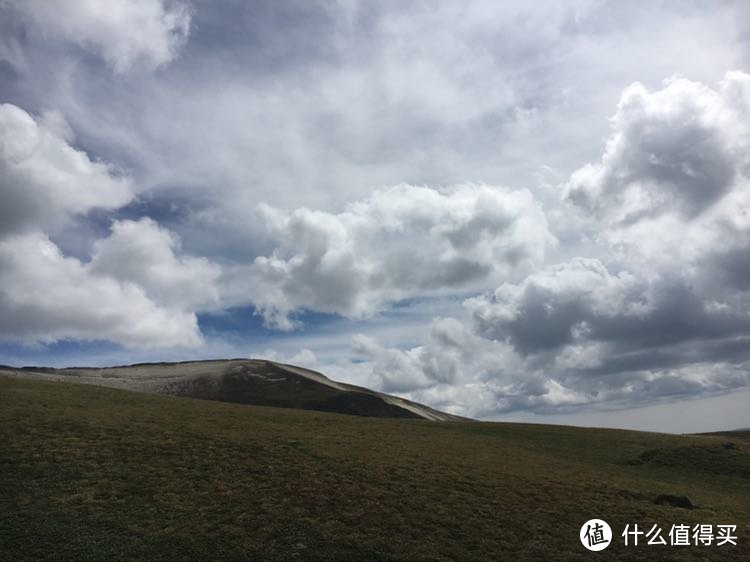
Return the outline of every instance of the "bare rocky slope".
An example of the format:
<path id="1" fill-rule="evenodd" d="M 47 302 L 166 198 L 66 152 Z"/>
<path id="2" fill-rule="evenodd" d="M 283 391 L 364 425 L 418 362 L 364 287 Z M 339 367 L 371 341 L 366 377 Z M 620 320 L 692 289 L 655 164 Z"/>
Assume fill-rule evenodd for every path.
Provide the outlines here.
<path id="1" fill-rule="evenodd" d="M 331 380 L 321 373 L 295 366 L 263 360 L 232 359 L 170 363 L 148 363 L 106 368 L 93 368 L 79 367 L 60 369 L 41 367 L 16 367 L 0 366 L 0 376 L 20 377 L 31 379 L 84 383 L 143 392 L 244 404 L 293 408 L 384 418 L 411 418 L 438 421 L 456 421 L 464 419 L 402 398 Z"/>

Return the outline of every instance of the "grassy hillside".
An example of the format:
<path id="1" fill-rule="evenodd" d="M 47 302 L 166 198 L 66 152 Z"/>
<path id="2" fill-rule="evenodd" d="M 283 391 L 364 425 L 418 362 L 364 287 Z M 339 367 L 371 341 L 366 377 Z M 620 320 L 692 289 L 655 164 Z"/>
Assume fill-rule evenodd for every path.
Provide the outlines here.
<path id="1" fill-rule="evenodd" d="M 476 422 L 437 423 L 420 420 L 387 420 L 148 395 L 92 386 L 0 378 L 0 557 L 5 560 L 44 559 L 94 560 L 143 559 L 461 560 L 510 558 L 591 559 L 577 538 L 581 524 L 594 516 L 608 520 L 616 536 L 613 545 L 596 555 L 599 559 L 750 559 L 750 434 L 675 436 L 622 431 Z M 738 547 L 623 547 L 619 535 L 627 522 L 648 528 L 658 522 L 666 534 L 673 523 L 737 524 Z M 692 511 L 653 503 L 659 494 L 687 495 L 698 507 Z"/>
<path id="2" fill-rule="evenodd" d="M 173 363 L 142 363 L 133 365 L 101 368 L 79 367 L 59 369 L 43 367 L 15 367 L 0 365 L 0 376 L 23 378 L 34 380 L 62 381 L 91 384 L 126 390 L 260 406 L 269 406 L 312 410 L 370 417 L 424 419 L 443 421 L 457 421 L 466 419 L 443 412 L 397 397 L 365 388 L 331 380 L 321 373 L 300 367 L 266 360 L 233 359 L 225 360 L 190 361 Z"/>
<path id="3" fill-rule="evenodd" d="M 386 418 L 406 418 L 419 419 L 417 415 L 405 409 L 389 404 L 373 393 L 345 391 L 287 371 L 276 364 L 268 361 L 258 362 L 262 368 L 262 375 L 258 373 L 258 368 L 250 368 L 257 362 L 243 361 L 239 365 L 229 368 L 218 376 L 205 375 L 183 380 L 173 386 L 171 393 L 178 396 L 260 406 L 270 406 L 311 410 Z"/>

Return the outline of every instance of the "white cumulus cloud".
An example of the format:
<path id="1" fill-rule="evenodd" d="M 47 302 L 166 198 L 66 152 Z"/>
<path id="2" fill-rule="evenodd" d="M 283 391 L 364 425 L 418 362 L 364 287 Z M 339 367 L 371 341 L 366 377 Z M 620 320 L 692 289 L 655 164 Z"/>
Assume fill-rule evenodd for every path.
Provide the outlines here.
<path id="1" fill-rule="evenodd" d="M 303 208 L 288 212 L 265 206 L 260 211 L 276 247 L 271 255 L 257 257 L 239 281 L 239 287 L 248 287 L 248 296 L 262 312 L 268 324 L 283 328 L 295 326 L 289 314 L 306 309 L 358 318 L 370 316 L 386 303 L 412 297 L 447 294 L 477 289 L 504 278 L 517 276 L 540 265 L 549 246 L 554 243 L 541 208 L 530 192 L 479 185 L 463 185 L 444 190 L 418 186 L 401 185 L 376 191 L 369 197 L 349 205 L 339 214 Z"/>
<path id="2" fill-rule="evenodd" d="M 202 341 L 194 314 L 175 308 L 160 306 L 150 299 L 141 288 L 134 284 L 94 273 L 89 266 L 74 258 L 63 256 L 59 249 L 42 234 L 35 233 L 8 237 L 0 241 L 0 337 L 31 342 L 50 342 L 62 339 L 97 340 L 115 341 L 129 347 L 143 348 L 199 345 Z"/>
<path id="3" fill-rule="evenodd" d="M 148 296 L 157 302 L 188 309 L 215 306 L 219 299 L 217 282 L 221 272 L 219 267 L 205 258 L 180 255 L 180 241 L 175 235 L 148 218 L 113 222 L 111 235 L 95 241 L 90 267 L 93 272 L 133 283 L 142 288 Z"/>
<path id="4" fill-rule="evenodd" d="M 750 75 L 740 72 L 728 72 L 717 89 L 682 78 L 673 78 L 666 81 L 662 89 L 652 93 L 639 83 L 634 83 L 623 92 L 615 114 L 611 119 L 612 130 L 600 162 L 585 165 L 573 173 L 565 187 L 567 199 L 588 209 L 603 212 L 618 222 L 627 223 L 658 213 L 678 211 L 690 215 L 696 215 L 715 203 L 730 189 L 738 174 L 747 174 L 750 161 Z"/>
<path id="5" fill-rule="evenodd" d="M 87 262 L 65 254 L 49 237 L 50 232 L 62 229 L 94 209 L 118 209 L 134 198 L 132 181 L 106 163 L 94 161 L 84 152 L 71 145 L 71 133 L 60 115 L 52 113 L 37 120 L 16 105 L 2 104 L 0 108 L 0 338 L 31 342 L 49 342 L 62 339 L 105 340 L 140 348 L 200 345 L 202 341 L 195 312 L 198 307 L 214 305 L 219 295 L 212 285 L 221 272 L 206 259 L 180 255 L 179 241 L 170 232 L 148 219 L 114 222 L 110 236 L 94 241 L 92 259 Z"/>
<path id="6" fill-rule="evenodd" d="M 110 165 L 91 160 L 87 154 L 73 147 L 59 131 L 62 125 L 51 120 L 36 120 L 24 110 L 12 104 L 0 104 L 0 203 L 0 235 L 59 225 L 77 214 L 83 214 L 94 208 L 119 208 L 133 198 L 132 184 L 127 177 L 117 175 Z"/>

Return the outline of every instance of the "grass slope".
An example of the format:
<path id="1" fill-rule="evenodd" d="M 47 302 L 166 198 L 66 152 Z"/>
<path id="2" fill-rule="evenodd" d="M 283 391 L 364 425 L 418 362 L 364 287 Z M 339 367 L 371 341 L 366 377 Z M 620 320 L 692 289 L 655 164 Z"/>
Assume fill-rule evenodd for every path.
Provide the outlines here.
<path id="1" fill-rule="evenodd" d="M 406 560 L 591 559 L 578 540 L 580 525 L 593 516 L 608 520 L 616 536 L 612 546 L 596 555 L 601 559 L 750 559 L 750 433 L 682 437 L 635 432 L 517 424 L 379 419 L 156 396 L 93 386 L 0 378 L 0 557 L 4 560 L 234 559 L 259 560 Z M 627 522 L 648 528 L 658 522 L 666 534 L 672 523 L 738 524 L 738 547 L 623 547 L 619 535 Z M 698 507 L 692 511 L 653 503 L 658 494 L 687 495 Z"/>
<path id="2" fill-rule="evenodd" d="M 300 367 L 263 360 L 243 359 L 192 361 L 173 363 L 142 363 L 134 365 L 102 368 L 78 367 L 59 369 L 40 367 L 27 367 L 17 368 L 0 365 L 0 375 L 37 380 L 74 382 L 142 392 L 262 406 L 269 406 L 322 411 L 372 417 L 426 419 L 441 421 L 458 421 L 466 419 L 433 409 L 404 399 L 357 386 L 333 381 L 321 373 Z"/>
<path id="3" fill-rule="evenodd" d="M 389 404 L 374 393 L 338 389 L 287 371 L 272 362 L 258 362 L 244 361 L 218 375 L 205 375 L 183 380 L 174 385 L 170 393 L 179 396 L 259 406 L 269 406 L 310 410 L 365 416 L 389 418 L 405 418 L 420 419 L 417 415 L 408 410 Z M 258 369 L 255 363 L 261 364 L 263 376 L 257 375 Z"/>

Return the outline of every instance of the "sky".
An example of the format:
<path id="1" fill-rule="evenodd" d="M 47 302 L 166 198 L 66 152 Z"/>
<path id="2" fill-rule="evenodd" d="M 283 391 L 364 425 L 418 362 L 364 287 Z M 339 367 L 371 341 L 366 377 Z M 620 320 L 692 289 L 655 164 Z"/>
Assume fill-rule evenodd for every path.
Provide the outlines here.
<path id="1" fill-rule="evenodd" d="M 750 5 L 744 1 L 417 1 L 413 2 L 184 0 L 0 0 L 0 363 L 13 365 L 104 366 L 139 362 L 261 356 L 316 369 L 333 378 L 403 396 L 443 410 L 480 419 L 621 427 L 674 433 L 750 427 Z"/>

